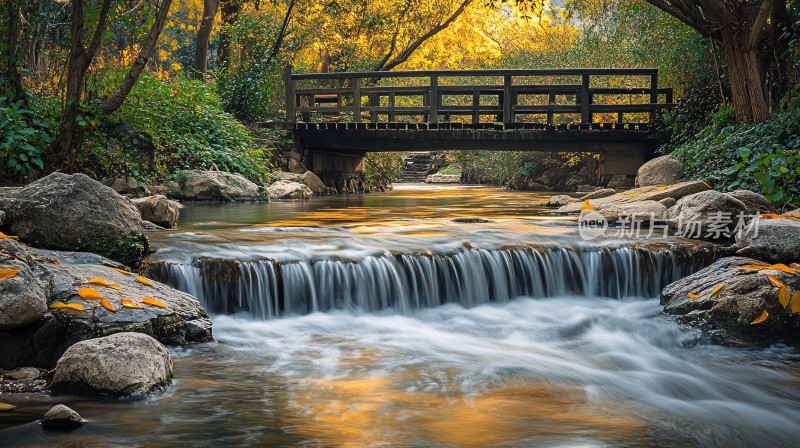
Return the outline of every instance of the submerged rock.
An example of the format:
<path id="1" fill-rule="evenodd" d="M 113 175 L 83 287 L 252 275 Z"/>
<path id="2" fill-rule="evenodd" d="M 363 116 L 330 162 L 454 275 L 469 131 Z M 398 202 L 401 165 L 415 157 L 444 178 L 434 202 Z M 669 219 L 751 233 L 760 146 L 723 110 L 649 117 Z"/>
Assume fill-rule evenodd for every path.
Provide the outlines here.
<path id="1" fill-rule="evenodd" d="M 728 257 L 720 260 L 700 271 L 667 286 L 661 293 L 661 302 L 666 313 L 678 316 L 680 321 L 707 331 L 719 342 L 729 343 L 748 342 L 800 342 L 800 313 L 792 314 L 790 309 L 781 304 L 778 296 L 779 288 L 773 285 L 765 273 L 775 277 L 785 284 L 791 295 L 800 289 L 800 276 L 774 269 L 760 270 L 738 269 L 734 266 L 760 264 L 757 260 L 740 257 Z M 766 318 L 760 323 L 757 319 L 766 311 Z M 692 300 L 690 293 L 698 296 Z"/>
<path id="2" fill-rule="evenodd" d="M 305 185 L 301 183 L 281 180 L 275 182 L 267 188 L 270 199 L 309 199 L 312 195 L 312 191 Z"/>
<path id="3" fill-rule="evenodd" d="M 54 391 L 96 394 L 106 394 L 114 396 L 142 396 L 154 390 L 166 387 L 171 382 L 173 371 L 172 359 L 169 353 L 163 345 L 151 337 L 140 333 L 124 332 L 105 337 L 78 342 L 70 347 L 58 361 L 54 371 L 53 386 Z"/>
<path id="4" fill-rule="evenodd" d="M 141 215 L 130 200 L 83 174 L 68 175 L 60 173 L 53 173 L 26 186 L 11 200 L 6 210 L 8 217 L 8 231 L 30 245 L 49 249 L 81 251 L 97 253 L 130 266 L 138 266 L 149 251 L 149 242 L 143 232 Z"/>
<path id="5" fill-rule="evenodd" d="M 655 158 L 647 162 L 640 167 L 635 178 L 635 187 L 669 185 L 675 183 L 683 176 L 684 168 L 682 162 L 671 156 L 670 155 Z"/>
<path id="6" fill-rule="evenodd" d="M 60 404 L 51 408 L 44 416 L 41 420 L 41 424 L 44 429 L 51 430 L 68 430 L 78 428 L 84 424 L 84 420 L 77 412 L 62 404 Z"/>
<path id="7" fill-rule="evenodd" d="M 668 211 L 669 226 L 677 230 L 682 236 L 692 238 L 714 240 L 732 240 L 739 220 L 744 219 L 747 213 L 747 207 L 742 202 L 730 195 L 711 190 L 698 193 L 683 197 L 672 207 Z"/>
<path id="8" fill-rule="evenodd" d="M 558 195 L 550 197 L 550 198 L 547 204 L 548 207 L 560 207 L 571 203 L 576 201 L 576 199 L 572 197 L 565 195 Z"/>
<path id="9" fill-rule="evenodd" d="M 591 199 L 590 203 L 598 210 L 608 206 L 643 201 L 658 201 L 668 198 L 679 199 L 692 194 L 708 190 L 709 188 L 705 183 L 698 181 L 690 181 L 667 186 L 635 188 L 627 191 L 614 194 L 610 196 L 595 199 Z M 557 211 L 558 213 L 575 214 L 580 213 L 582 202 L 574 202 L 561 207 Z"/>
<path id="10" fill-rule="evenodd" d="M 162 195 L 156 195 L 144 198 L 134 199 L 132 201 L 141 214 L 143 220 L 148 221 L 164 228 L 173 228 L 177 227 L 181 205 L 177 202 L 173 201 Z"/>
<path id="11" fill-rule="evenodd" d="M 179 173 L 176 183 L 168 185 L 168 192 L 171 197 L 192 201 L 247 201 L 265 199 L 258 185 L 239 175 L 220 171 L 183 170 Z"/>
<path id="12" fill-rule="evenodd" d="M 800 261 L 800 220 L 788 218 L 784 219 L 765 219 L 759 218 L 751 220 L 745 229 L 736 235 L 736 241 L 732 248 L 736 251 L 736 254 L 774 263 L 791 263 Z"/>

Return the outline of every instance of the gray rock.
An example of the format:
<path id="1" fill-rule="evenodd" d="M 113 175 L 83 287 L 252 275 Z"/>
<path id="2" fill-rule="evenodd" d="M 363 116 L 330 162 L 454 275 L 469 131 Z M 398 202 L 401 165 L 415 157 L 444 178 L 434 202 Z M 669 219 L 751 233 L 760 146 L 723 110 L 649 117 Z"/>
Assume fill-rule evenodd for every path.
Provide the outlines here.
<path id="1" fill-rule="evenodd" d="M 0 210 L 0 226 L 1 226 L 5 223 L 6 217 L 6 215 L 4 211 Z"/>
<path id="2" fill-rule="evenodd" d="M 674 206 L 677 202 L 678 201 L 674 198 L 668 197 L 670 198 L 665 198 L 658 201 L 660 203 L 666 207 L 668 209 Z"/>
<path id="3" fill-rule="evenodd" d="M 270 184 L 276 181 L 281 180 L 285 180 L 287 181 L 303 183 L 304 179 L 302 174 L 299 174 L 287 172 L 276 172 L 269 173 L 269 177 L 271 180 Z"/>
<path id="4" fill-rule="evenodd" d="M 664 225 L 667 212 L 667 208 L 658 202 L 654 201 L 640 201 L 635 202 L 609 206 L 596 210 L 602 216 L 610 223 L 616 223 L 625 218 L 630 223 L 636 222 L 650 224 L 659 222 Z"/>
<path id="5" fill-rule="evenodd" d="M 97 253 L 128 265 L 135 266 L 141 263 L 149 249 L 149 242 L 143 232 L 141 215 L 130 200 L 83 174 L 68 175 L 60 173 L 53 173 L 24 187 L 10 203 L 6 211 L 11 232 L 30 245 L 48 249 L 81 251 Z"/>
<path id="6" fill-rule="evenodd" d="M 800 313 L 792 315 L 789 309 L 784 309 L 777 297 L 779 289 L 772 285 L 764 274 L 769 274 L 780 278 L 792 293 L 800 289 L 800 276 L 773 270 L 753 270 L 735 269 L 730 267 L 760 263 L 752 258 L 730 257 L 719 260 L 703 270 L 669 285 L 662 291 L 661 302 L 666 313 L 679 316 L 679 321 L 699 328 L 709 333 L 716 341 L 725 343 L 758 342 L 781 342 L 797 343 L 800 339 Z M 768 318 L 760 324 L 750 324 L 764 311 L 768 311 Z M 713 297 L 709 294 L 720 284 L 723 288 Z M 689 298 L 689 293 L 699 295 L 694 299 Z"/>
<path id="7" fill-rule="evenodd" d="M 167 185 L 170 192 L 170 197 L 192 201 L 247 201 L 265 199 L 260 194 L 258 185 L 239 175 L 220 171 L 183 170 L 178 176 L 177 183 L 178 191 L 174 191 L 176 186 L 171 183 Z"/>
<path id="8" fill-rule="evenodd" d="M 775 209 L 772 205 L 763 195 L 747 190 L 736 190 L 729 193 L 730 195 L 744 203 L 748 209 L 748 213 L 754 214 L 759 213 L 776 213 Z"/>
<path id="9" fill-rule="evenodd" d="M 578 201 L 574 198 L 566 195 L 555 195 L 557 196 L 552 196 L 549 200 L 547 204 L 548 207 L 559 207 Z"/>
<path id="10" fill-rule="evenodd" d="M 135 178 L 128 176 L 117 176 L 119 177 L 106 178 L 100 181 L 102 184 L 111 188 L 121 195 L 126 195 L 134 197 L 142 197 L 150 194 L 150 190 L 145 186 L 140 186 L 140 183 Z"/>
<path id="11" fill-rule="evenodd" d="M 648 200 L 657 201 L 667 198 L 679 199 L 685 196 L 708 190 L 709 187 L 704 183 L 699 181 L 692 181 L 690 182 L 684 182 L 668 186 L 654 187 L 645 187 L 633 189 L 602 198 L 594 199 L 590 202 L 598 209 L 610 205 L 628 203 Z M 557 211 L 560 213 L 580 213 L 582 202 L 575 202 L 562 207 Z"/>
<path id="12" fill-rule="evenodd" d="M 139 333 L 126 332 L 79 342 L 68 348 L 56 365 L 53 381 L 53 389 L 60 392 L 72 392 L 94 394 L 106 394 L 114 396 L 141 396 L 158 389 L 166 387 L 172 380 L 173 367 L 171 356 L 164 346 L 152 337 Z"/>
<path id="13" fill-rule="evenodd" d="M 527 182 L 526 186 L 528 190 L 535 191 L 547 191 L 548 187 L 545 185 L 541 183 L 532 180 Z"/>
<path id="14" fill-rule="evenodd" d="M 312 196 L 312 192 L 307 186 L 301 183 L 281 180 L 274 183 L 267 188 L 270 199 L 308 199 Z"/>
<path id="15" fill-rule="evenodd" d="M 84 424 L 84 420 L 77 412 L 62 404 L 60 404 L 51 408 L 44 416 L 41 420 L 41 424 L 44 429 L 51 430 L 68 430 L 78 428 Z"/>
<path id="16" fill-rule="evenodd" d="M 800 216 L 800 208 L 799 208 L 797 209 L 796 209 L 782 213 L 785 215 L 795 215 Z"/>
<path id="17" fill-rule="evenodd" d="M 599 189 L 591 192 L 585 195 L 580 198 L 581 201 L 592 199 L 604 198 L 616 194 L 616 190 L 609 188 L 605 188 L 603 189 Z"/>
<path id="18" fill-rule="evenodd" d="M 668 218 L 669 226 L 677 230 L 682 236 L 691 238 L 713 240 L 728 240 L 733 239 L 735 229 L 739 220 L 746 215 L 747 208 L 742 202 L 727 194 L 711 190 L 683 197 L 672 207 L 668 211 Z"/>
<path id="19" fill-rule="evenodd" d="M 6 376 L 11 379 L 19 381 L 32 381 L 38 379 L 42 376 L 42 372 L 40 369 L 33 367 L 21 367 L 8 372 L 7 372 Z"/>
<path id="20" fill-rule="evenodd" d="M 298 174 L 302 174 L 307 171 L 305 167 L 299 160 L 290 157 L 288 161 L 288 171 L 292 173 Z"/>
<path id="21" fill-rule="evenodd" d="M 302 176 L 302 183 L 306 185 L 315 195 L 321 195 L 328 194 L 330 190 L 324 183 L 317 175 L 310 171 L 306 171 Z"/>
<path id="22" fill-rule="evenodd" d="M 608 181 L 607 187 L 613 189 L 627 189 L 631 188 L 635 186 L 635 178 L 630 178 L 624 175 L 615 175 Z"/>
<path id="23" fill-rule="evenodd" d="M 750 221 L 744 229 L 736 235 L 736 242 L 732 247 L 738 255 L 749 257 L 773 263 L 790 263 L 800 261 L 800 221 L 796 219 L 765 219 L 757 218 Z"/>
<path id="24" fill-rule="evenodd" d="M 0 281 L 0 330 L 6 330 L 21 327 L 39 320 L 48 311 L 47 300 L 52 288 L 52 276 L 48 274 L 44 268 L 29 255 L 19 243 L 7 238 L 0 240 L 0 256 L 6 259 L 0 265 L 1 270 L 18 271 L 14 276 Z"/>
<path id="25" fill-rule="evenodd" d="M 540 183 L 549 186 L 555 186 L 560 182 L 564 175 L 562 171 L 558 168 L 550 168 L 543 173 L 537 180 Z"/>
<path id="26" fill-rule="evenodd" d="M 138 199 L 131 200 L 141 213 L 142 219 L 153 223 L 164 228 L 173 228 L 177 227 L 181 205 L 177 202 L 173 201 L 162 195 L 156 195 Z"/>
<path id="27" fill-rule="evenodd" d="M 684 170 L 683 163 L 671 156 L 663 156 L 652 159 L 641 166 L 638 171 L 635 181 L 635 187 L 666 185 L 675 184 L 683 175 Z"/>

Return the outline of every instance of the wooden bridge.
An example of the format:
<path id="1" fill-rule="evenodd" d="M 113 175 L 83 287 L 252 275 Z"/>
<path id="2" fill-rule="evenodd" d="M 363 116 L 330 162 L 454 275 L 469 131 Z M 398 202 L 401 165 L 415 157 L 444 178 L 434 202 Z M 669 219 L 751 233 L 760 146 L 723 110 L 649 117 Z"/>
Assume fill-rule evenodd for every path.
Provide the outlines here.
<path id="1" fill-rule="evenodd" d="M 654 146 L 651 135 L 660 112 L 674 106 L 672 89 L 658 88 L 658 69 L 551 69 L 372 72 L 297 74 L 288 66 L 285 75 L 287 121 L 299 146 L 308 153 L 319 154 L 310 163 L 315 168 L 332 162 L 321 155 L 362 157 L 365 152 L 389 151 L 464 150 L 474 149 L 491 150 L 598 152 L 603 154 L 610 175 L 634 172 Z"/>

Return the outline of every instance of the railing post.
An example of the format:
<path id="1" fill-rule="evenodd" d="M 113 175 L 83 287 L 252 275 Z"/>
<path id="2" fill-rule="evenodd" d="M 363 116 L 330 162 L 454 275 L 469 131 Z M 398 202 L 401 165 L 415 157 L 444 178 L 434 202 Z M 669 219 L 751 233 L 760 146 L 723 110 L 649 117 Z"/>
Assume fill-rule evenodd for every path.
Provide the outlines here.
<path id="1" fill-rule="evenodd" d="M 473 90 L 472 121 L 473 124 L 478 124 L 480 121 L 480 114 L 479 110 L 480 104 L 480 93 L 478 89 Z"/>
<path id="2" fill-rule="evenodd" d="M 439 104 L 438 85 L 438 76 L 432 75 L 430 78 L 430 90 L 429 111 L 429 115 L 428 119 L 429 123 L 438 123 L 438 108 Z"/>
<path id="3" fill-rule="evenodd" d="M 652 124 L 656 122 L 657 114 L 657 110 L 655 105 L 658 103 L 658 76 L 656 71 L 656 74 L 651 75 L 650 90 L 650 123 Z"/>
<path id="4" fill-rule="evenodd" d="M 555 105 L 555 89 L 550 89 L 548 97 L 548 104 L 549 106 L 547 114 L 547 124 L 551 126 L 554 124 L 554 113 L 553 109 Z"/>
<path id="5" fill-rule="evenodd" d="M 515 100 L 513 96 L 513 92 L 512 88 L 513 84 L 513 77 L 510 75 L 505 75 L 504 78 L 503 105 L 502 103 L 503 110 L 503 114 L 502 119 L 503 123 L 514 123 L 515 119 L 513 112 L 513 107 Z"/>
<path id="6" fill-rule="evenodd" d="M 285 72 L 284 76 L 286 101 L 285 105 L 286 109 L 286 118 L 288 124 L 295 124 L 297 120 L 296 119 L 295 104 L 296 106 L 295 93 L 295 82 L 292 78 L 292 72 L 293 68 L 291 64 L 287 64 L 285 68 Z"/>
<path id="7" fill-rule="evenodd" d="M 361 122 L 361 78 L 352 78 L 351 83 L 353 91 L 353 121 L 357 123 Z"/>
<path id="8" fill-rule="evenodd" d="M 590 76 L 587 74 L 582 75 L 581 96 L 581 120 L 582 124 L 590 124 L 592 121 L 592 117 L 590 111 Z"/>

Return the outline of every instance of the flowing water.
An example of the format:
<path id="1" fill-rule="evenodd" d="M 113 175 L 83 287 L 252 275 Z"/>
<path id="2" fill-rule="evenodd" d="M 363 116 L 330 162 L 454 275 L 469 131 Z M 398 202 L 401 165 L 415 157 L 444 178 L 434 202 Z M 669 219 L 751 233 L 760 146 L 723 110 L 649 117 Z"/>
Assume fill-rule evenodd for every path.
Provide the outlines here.
<path id="1" fill-rule="evenodd" d="M 0 445 L 68 444 L 78 446 L 431 446 L 609 446 L 797 446 L 800 434 L 800 355 L 790 347 L 733 348 L 708 344 L 704 338 L 661 315 L 657 297 L 661 287 L 712 262 L 714 247 L 680 240 L 621 240 L 610 235 L 590 243 L 579 239 L 573 218 L 554 217 L 538 205 L 545 196 L 486 188 L 404 187 L 389 193 L 264 204 L 192 205 L 182 211 L 181 229 L 152 237 L 157 251 L 149 274 L 198 296 L 213 313 L 216 342 L 173 350 L 176 380 L 166 393 L 136 402 L 101 402 L 74 397 L 15 398 L 31 416 L 55 402 L 69 403 L 92 422 L 69 434 L 44 433 L 34 422 L 0 429 Z"/>

